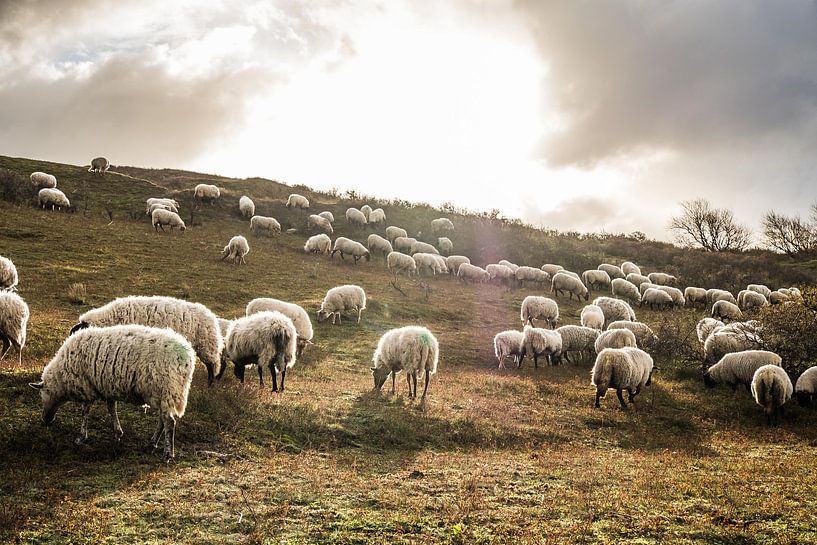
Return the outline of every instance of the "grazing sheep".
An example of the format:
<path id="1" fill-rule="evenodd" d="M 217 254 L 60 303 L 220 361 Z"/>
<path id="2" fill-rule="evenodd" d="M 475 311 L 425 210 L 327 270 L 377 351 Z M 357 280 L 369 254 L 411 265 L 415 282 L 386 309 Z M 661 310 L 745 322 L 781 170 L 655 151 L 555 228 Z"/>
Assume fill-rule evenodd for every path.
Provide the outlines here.
<path id="1" fill-rule="evenodd" d="M 490 280 L 499 283 L 504 283 L 509 286 L 514 282 L 516 278 L 513 270 L 504 265 L 498 264 L 488 264 L 485 269 L 487 272 Z"/>
<path id="2" fill-rule="evenodd" d="M 638 266 L 633 263 L 629 261 L 624 261 L 621 266 L 621 269 L 624 274 L 628 276 L 631 274 L 641 275 L 641 270 Z"/>
<path id="3" fill-rule="evenodd" d="M 755 372 L 751 385 L 751 392 L 755 402 L 763 408 L 766 415 L 768 425 L 778 425 L 780 408 L 791 398 L 793 391 L 792 383 L 785 370 L 776 365 L 765 365 Z"/>
<path id="4" fill-rule="evenodd" d="M 561 359 L 562 345 L 562 340 L 560 335 L 555 331 L 533 327 L 526 325 L 524 329 L 524 339 L 517 367 L 521 367 L 521 362 L 527 354 L 532 354 L 534 359 L 534 366 L 538 369 L 538 359 L 541 355 L 546 357 L 550 365 L 558 365 Z"/>
<path id="5" fill-rule="evenodd" d="M 658 272 L 652 272 L 647 275 L 649 281 L 655 284 L 667 286 L 677 284 L 678 280 L 675 276 L 669 274 Z"/>
<path id="6" fill-rule="evenodd" d="M 421 401 L 425 400 L 431 376 L 437 371 L 439 355 L 439 348 L 438 341 L 428 329 L 418 326 L 407 326 L 388 331 L 381 337 L 374 353 L 372 372 L 374 383 L 374 391 L 379 392 L 390 374 L 392 378 L 392 393 L 395 394 L 395 382 L 396 374 L 403 370 L 406 375 L 410 398 L 417 399 L 417 372 L 424 373 L 424 387 Z"/>
<path id="7" fill-rule="evenodd" d="M 595 343 L 600 334 L 600 330 L 574 325 L 564 325 L 555 330 L 561 336 L 562 342 L 562 354 L 567 361 L 570 361 L 570 353 L 578 352 L 580 358 L 589 353 L 595 353 L 594 348 Z"/>
<path id="8" fill-rule="evenodd" d="M 582 273 L 581 277 L 582 281 L 588 289 L 596 289 L 611 288 L 611 279 L 608 273 L 602 270 L 587 270 Z"/>
<path id="9" fill-rule="evenodd" d="M 514 330 L 508 330 L 496 334 L 494 338 L 494 348 L 498 363 L 498 369 L 504 369 L 504 359 L 509 356 L 513 356 L 515 363 L 519 364 L 519 358 L 524 340 L 524 333 Z"/>
<path id="10" fill-rule="evenodd" d="M 93 172 L 103 174 L 110 168 L 110 164 L 107 158 L 103 157 L 97 157 L 92 160 L 88 172 Z"/>
<path id="11" fill-rule="evenodd" d="M 70 208 L 70 202 L 66 195 L 61 190 L 54 188 L 44 188 L 39 190 L 38 195 L 38 202 L 40 207 L 44 209 L 50 206 L 52 210 L 56 209 L 60 210 L 63 208 Z"/>
<path id="12" fill-rule="evenodd" d="M 117 442 L 123 434 L 116 410 L 116 401 L 123 401 L 139 405 L 147 405 L 159 411 L 159 424 L 149 444 L 156 448 L 164 430 L 164 454 L 166 459 L 174 458 L 175 422 L 184 415 L 194 369 L 195 356 L 190 343 L 182 336 L 168 329 L 160 329 L 137 325 L 121 325 L 110 327 L 85 329 L 69 337 L 44 369 L 39 383 L 29 384 L 39 390 L 43 406 L 42 421 L 47 425 L 51 424 L 59 407 L 67 401 L 82 403 L 82 421 L 80 435 L 75 442 L 80 445 L 88 437 L 88 416 L 92 403 L 99 398 L 105 400 L 111 417 L 114 434 Z"/>
<path id="13" fill-rule="evenodd" d="M 306 345 L 314 344 L 311 341 L 313 337 L 313 327 L 307 312 L 299 305 L 271 298 L 256 298 L 249 302 L 245 310 L 247 316 L 264 311 L 276 311 L 281 313 L 291 319 L 295 327 L 297 335 L 297 356 L 300 357 Z"/>
<path id="14" fill-rule="evenodd" d="M 243 384 L 245 367 L 254 363 L 257 367 L 260 385 L 263 385 L 263 367 L 267 366 L 272 377 L 272 391 L 284 392 L 286 370 L 295 364 L 297 348 L 297 331 L 292 320 L 281 312 L 273 311 L 262 311 L 235 320 L 229 329 L 225 346 L 225 361 L 233 362 L 235 375 Z M 281 382 L 280 391 L 277 385 L 277 371 L 281 372 Z"/>
<path id="15" fill-rule="evenodd" d="M 673 304 L 672 297 L 667 293 L 660 289 L 651 287 L 646 290 L 645 291 L 639 306 L 647 305 L 653 310 L 657 307 L 659 310 L 672 308 Z"/>
<path id="16" fill-rule="evenodd" d="M 749 284 L 747 287 L 748 290 L 756 292 L 761 294 L 768 299 L 772 292 L 770 288 L 765 285 L 761 284 Z"/>
<path id="17" fill-rule="evenodd" d="M 686 301 L 691 307 L 695 307 L 699 304 L 705 307 L 707 303 L 706 290 L 703 288 L 689 286 L 691 287 L 686 287 L 683 294 Z"/>
<path id="18" fill-rule="evenodd" d="M 561 265 L 549 264 L 544 264 L 539 268 L 548 274 L 552 278 L 559 272 L 565 270 Z"/>
<path id="19" fill-rule="evenodd" d="M 736 305 L 738 304 L 733 294 L 725 290 L 717 289 L 707 289 L 707 302 L 710 304 L 720 300 L 724 300 Z"/>
<path id="20" fill-rule="evenodd" d="M 355 227 L 361 228 L 366 226 L 367 222 L 366 216 L 359 210 L 353 207 L 351 207 L 346 210 L 345 216 L 347 221 L 350 226 Z"/>
<path id="21" fill-rule="evenodd" d="M 367 203 L 360 208 L 361 213 L 363 213 L 367 223 L 369 222 L 369 218 L 372 211 L 372 209 Z"/>
<path id="22" fill-rule="evenodd" d="M 279 235 L 281 232 L 281 224 L 273 217 L 260 216 L 256 215 L 250 219 L 250 230 L 257 236 L 261 236 L 262 233 L 272 237 Z"/>
<path id="23" fill-rule="evenodd" d="M 524 286 L 526 281 L 531 282 L 540 286 L 544 289 L 545 285 L 550 279 L 547 273 L 539 269 L 527 266 L 521 266 L 513 273 L 520 286 Z"/>
<path id="24" fill-rule="evenodd" d="M 447 218 L 439 218 L 431 221 L 432 233 L 436 236 L 443 234 L 450 233 L 454 233 L 454 226 L 452 222 Z"/>
<path id="25" fill-rule="evenodd" d="M 748 392 L 756 370 L 765 365 L 773 365 L 780 366 L 783 358 L 772 352 L 760 350 L 744 350 L 723 355 L 718 362 L 707 369 L 704 374 L 704 383 L 710 388 L 720 384 L 725 384 L 731 387 L 733 391 L 740 385 L 744 385 Z"/>
<path id="26" fill-rule="evenodd" d="M 628 391 L 628 402 L 633 403 L 635 398 L 640 392 L 642 387 L 650 385 L 653 368 L 653 361 L 650 355 L 640 349 L 632 347 L 604 349 L 598 354 L 591 374 L 592 378 L 591 383 L 596 388 L 595 407 L 600 409 L 600 398 L 604 397 L 608 389 L 615 389 L 622 409 L 626 409 L 626 404 L 622 395 L 623 389 Z"/>
<path id="27" fill-rule="evenodd" d="M 659 285 L 651 283 L 652 282 L 646 282 L 639 285 L 639 291 L 643 298 L 643 296 L 649 288 L 658 289 L 661 291 Z"/>
<path id="28" fill-rule="evenodd" d="M 308 229 L 314 232 L 315 230 L 325 233 L 329 235 L 333 234 L 334 230 L 330 221 L 322 216 L 313 214 L 308 217 L 307 221 Z"/>
<path id="29" fill-rule="evenodd" d="M 615 265 L 603 263 L 598 266 L 598 269 L 607 273 L 612 280 L 617 278 L 624 279 L 626 275 L 621 268 Z"/>
<path id="30" fill-rule="evenodd" d="M 768 301 L 764 295 L 758 292 L 752 291 L 746 291 L 741 299 L 742 306 L 740 308 L 744 311 L 751 309 L 759 309 L 769 304 Z"/>
<path id="31" fill-rule="evenodd" d="M 157 232 L 161 229 L 164 233 L 164 225 L 169 225 L 172 232 L 174 227 L 182 231 L 186 230 L 186 225 L 178 214 L 169 210 L 161 209 L 155 209 L 151 215 L 152 224 Z"/>
<path id="32" fill-rule="evenodd" d="M 502 265 L 511 269 L 514 274 L 519 267 L 519 266 L 507 260 L 502 259 L 497 264 Z"/>
<path id="33" fill-rule="evenodd" d="M 395 250 L 405 253 L 411 253 L 412 247 L 416 241 L 416 239 L 409 237 L 397 237 L 392 243 Z"/>
<path id="34" fill-rule="evenodd" d="M 759 335 L 754 331 L 750 329 L 742 330 L 737 330 L 727 329 L 728 326 L 712 332 L 704 341 L 704 363 L 709 364 L 717 362 L 725 355 L 731 353 L 762 348 L 762 341 Z"/>
<path id="35" fill-rule="evenodd" d="M 489 276 L 486 270 L 480 267 L 467 263 L 463 263 L 459 265 L 457 276 L 459 280 L 465 283 L 471 281 L 483 283 L 489 281 Z"/>
<path id="36" fill-rule="evenodd" d="M 796 381 L 795 390 L 794 390 L 799 404 L 803 406 L 810 405 L 817 391 L 817 366 L 813 366 L 804 371 Z"/>
<path id="37" fill-rule="evenodd" d="M 56 176 L 42 172 L 33 172 L 30 176 L 30 181 L 35 185 L 40 188 L 55 188 L 57 184 Z"/>
<path id="38" fill-rule="evenodd" d="M 240 235 L 238 235 L 231 238 L 227 245 L 223 248 L 221 260 L 230 259 L 232 260 L 234 264 L 246 264 L 245 257 L 249 252 L 249 245 L 247 239 Z"/>
<path id="39" fill-rule="evenodd" d="M 352 256 L 355 264 L 362 258 L 369 262 L 370 258 L 370 254 L 367 248 L 360 243 L 344 237 L 338 237 L 335 241 L 334 246 L 331 252 L 331 256 L 333 259 L 335 253 L 339 252 L 341 256 L 341 259 L 345 259 L 343 255 L 347 254 Z"/>
<path id="40" fill-rule="evenodd" d="M 255 207 L 254 203 L 250 197 L 246 196 L 242 196 L 239 200 L 239 210 L 242 215 L 246 218 L 252 218 L 255 213 Z"/>
<path id="41" fill-rule="evenodd" d="M 445 257 L 435 254 L 431 254 L 436 261 L 438 266 L 437 269 L 437 273 L 448 274 L 449 270 L 447 266 L 447 261 Z"/>
<path id="42" fill-rule="evenodd" d="M 392 244 L 395 244 L 395 240 L 399 237 L 408 238 L 406 230 L 395 226 L 388 226 L 385 231 L 386 237 Z"/>
<path id="43" fill-rule="evenodd" d="M 640 286 L 641 284 L 646 282 L 649 283 L 649 279 L 644 275 L 633 273 L 629 273 L 624 279 L 636 286 Z"/>
<path id="44" fill-rule="evenodd" d="M 194 189 L 194 198 L 199 198 L 199 199 L 212 201 L 220 197 L 220 190 L 217 186 L 210 184 L 197 184 Z"/>
<path id="45" fill-rule="evenodd" d="M 304 251 L 308 253 L 330 253 L 332 248 L 332 242 L 328 235 L 324 234 L 320 234 L 311 237 L 307 240 L 304 247 Z"/>
<path id="46" fill-rule="evenodd" d="M 452 256 L 448 256 L 446 259 L 446 264 L 450 274 L 457 275 L 460 266 L 464 263 L 471 264 L 470 258 L 465 256 L 457 255 Z"/>
<path id="47" fill-rule="evenodd" d="M 781 304 L 789 300 L 789 296 L 779 290 L 772 291 L 768 299 L 769 303 L 773 305 Z"/>
<path id="48" fill-rule="evenodd" d="M 601 332 L 595 341 L 594 347 L 597 354 L 606 348 L 613 348 L 636 347 L 637 341 L 634 333 L 628 329 L 608 329 L 607 331 Z"/>
<path id="49" fill-rule="evenodd" d="M 385 224 L 386 220 L 386 216 L 384 211 L 381 207 L 376 209 L 372 210 L 368 217 L 368 224 L 373 225 L 378 225 Z"/>
<path id="50" fill-rule="evenodd" d="M 696 331 L 699 341 L 703 344 L 709 336 L 711 334 L 717 330 L 726 326 L 723 322 L 710 317 L 705 317 L 698 322 L 696 326 Z"/>
<path id="51" fill-rule="evenodd" d="M 235 320 L 229 320 L 218 317 L 217 319 L 219 327 L 220 333 L 223 343 L 226 343 L 227 334 L 230 327 Z"/>
<path id="52" fill-rule="evenodd" d="M 330 211 L 324 211 L 317 214 L 320 216 L 324 218 L 330 222 L 334 222 L 335 221 L 333 213 Z"/>
<path id="53" fill-rule="evenodd" d="M 421 253 L 415 253 L 412 257 L 416 264 L 417 268 L 418 274 L 422 273 L 426 271 L 430 274 L 435 275 L 443 272 L 442 268 L 435 254 L 425 253 L 419 252 Z"/>
<path id="54" fill-rule="evenodd" d="M 293 208 L 297 208 L 302 210 L 309 209 L 310 205 L 309 200 L 305 197 L 301 195 L 297 194 L 290 194 L 285 205 L 287 209 Z"/>
<path id="55" fill-rule="evenodd" d="M 170 205 L 162 203 L 155 203 L 150 205 L 149 206 L 146 215 L 152 216 L 153 212 L 158 209 L 170 211 L 178 214 L 178 210 L 174 209 L 174 207 Z"/>
<path id="56" fill-rule="evenodd" d="M 413 240 L 409 253 L 413 254 L 418 253 L 439 254 L 439 251 L 432 245 L 421 241 Z"/>
<path id="57" fill-rule="evenodd" d="M 417 265 L 414 259 L 410 256 L 397 251 L 393 251 L 387 255 L 386 262 L 389 269 L 395 276 L 400 273 L 406 273 L 407 277 L 418 274 Z"/>
<path id="58" fill-rule="evenodd" d="M 653 347 L 659 340 L 650 327 L 646 323 L 631 321 L 615 321 L 608 325 L 608 330 L 622 329 L 626 329 L 632 332 L 635 337 L 637 347 L 646 350 Z"/>
<path id="59" fill-rule="evenodd" d="M 150 215 L 152 212 L 151 208 L 155 205 L 163 205 L 167 209 L 172 211 L 178 213 L 179 203 L 173 199 L 169 198 L 148 198 L 146 201 L 146 215 Z"/>
<path id="60" fill-rule="evenodd" d="M 580 318 L 582 326 L 600 330 L 603 328 L 605 320 L 604 314 L 602 310 L 599 306 L 592 304 L 594 305 L 587 305 L 582 309 Z"/>
<path id="61" fill-rule="evenodd" d="M 742 312 L 738 306 L 725 300 L 718 300 L 713 305 L 711 314 L 713 318 L 719 319 L 725 322 L 727 321 L 738 321 L 742 319 Z"/>
<path id="62" fill-rule="evenodd" d="M 0 291 L 14 290 L 18 283 L 18 274 L 15 265 L 10 259 L 0 256 Z"/>
<path id="63" fill-rule="evenodd" d="M 582 282 L 578 278 L 571 275 L 564 271 L 559 271 L 553 277 L 551 283 L 551 291 L 556 297 L 560 293 L 567 293 L 570 300 L 575 294 L 578 301 L 583 297 L 585 301 L 589 299 L 589 292 Z"/>
<path id="64" fill-rule="evenodd" d="M 605 322 L 603 328 L 615 321 L 625 320 L 630 321 L 636 321 L 636 316 L 631 306 L 626 302 L 621 300 L 608 297 L 598 297 L 593 301 L 593 305 L 600 307 L 605 317 Z"/>
<path id="65" fill-rule="evenodd" d="M 633 284 L 625 279 L 621 278 L 612 279 L 611 285 L 612 289 L 612 294 L 616 297 L 622 298 L 633 303 L 641 303 L 641 295 L 638 288 Z"/>
<path id="66" fill-rule="evenodd" d="M 27 331 L 27 325 L 30 314 L 28 306 L 20 296 L 10 291 L 0 292 L 0 340 L 2 340 L 3 346 L 2 354 L 0 354 L 0 362 L 5 357 L 12 346 L 18 351 L 18 360 L 17 365 L 20 365 L 22 360 L 22 351 L 26 343 Z"/>
<path id="67" fill-rule="evenodd" d="M 523 324 L 527 323 L 534 327 L 533 320 L 537 319 L 546 321 L 548 327 L 552 329 L 556 328 L 558 322 L 559 314 L 558 304 L 552 299 L 540 296 L 526 296 L 521 305 L 520 318 Z"/>
<path id="68" fill-rule="evenodd" d="M 332 323 L 335 324 L 336 318 L 338 323 L 341 323 L 341 312 L 345 310 L 352 310 L 357 311 L 357 322 L 360 323 L 362 311 L 366 309 L 366 296 L 364 291 L 361 287 L 354 285 L 343 285 L 332 288 L 327 291 L 317 315 L 318 321 L 323 321 L 332 315 Z"/>
<path id="69" fill-rule="evenodd" d="M 683 308 L 686 303 L 684 296 L 680 289 L 670 286 L 661 285 L 657 288 L 671 296 L 672 300 L 674 306 L 678 308 Z"/>
<path id="70" fill-rule="evenodd" d="M 370 234 L 367 240 L 367 244 L 368 248 L 371 253 L 377 253 L 381 254 L 385 257 L 393 251 L 391 243 L 386 239 L 376 234 Z"/>
<path id="71" fill-rule="evenodd" d="M 449 255 L 453 250 L 453 243 L 449 238 L 445 237 L 438 237 L 438 244 L 440 252 L 445 255 Z"/>

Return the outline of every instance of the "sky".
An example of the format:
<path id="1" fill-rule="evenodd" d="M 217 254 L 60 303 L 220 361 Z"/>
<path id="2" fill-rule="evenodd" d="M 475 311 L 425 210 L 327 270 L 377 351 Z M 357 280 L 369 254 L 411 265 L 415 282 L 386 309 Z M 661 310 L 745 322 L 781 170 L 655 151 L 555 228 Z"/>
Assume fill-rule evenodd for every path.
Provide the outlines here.
<path id="1" fill-rule="evenodd" d="M 806 215 L 817 194 L 817 2 L 813 0 L 619 0 L 615 2 L 576 0 L 323 1 L 188 0 L 0 0 L 0 154 L 80 164 L 103 154 L 115 165 L 179 168 L 237 177 L 259 176 L 314 187 L 485 210 L 498 208 L 503 215 L 548 228 L 612 233 L 642 231 L 652 238 L 668 240 L 667 223 L 681 201 L 701 197 L 733 210 L 737 219 L 756 230 L 765 210 Z"/>

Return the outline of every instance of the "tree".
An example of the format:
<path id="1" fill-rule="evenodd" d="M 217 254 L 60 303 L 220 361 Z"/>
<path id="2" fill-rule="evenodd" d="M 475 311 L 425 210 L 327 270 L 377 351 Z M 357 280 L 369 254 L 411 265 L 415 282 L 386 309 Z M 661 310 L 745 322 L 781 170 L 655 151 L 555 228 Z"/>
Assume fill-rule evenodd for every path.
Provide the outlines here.
<path id="1" fill-rule="evenodd" d="M 681 215 L 671 218 L 669 228 L 675 232 L 676 240 L 683 245 L 702 248 L 708 251 L 718 252 L 723 251 L 737 251 L 746 249 L 751 241 L 751 233 L 747 227 L 736 222 L 731 210 L 714 208 L 710 202 L 705 199 L 700 198 L 681 202 L 682 211 Z"/>
<path id="2" fill-rule="evenodd" d="M 771 211 L 767 212 L 763 217 L 762 224 L 766 245 L 773 249 L 786 254 L 793 258 L 810 258 L 817 254 L 817 203 L 812 208 L 812 218 L 810 222 L 802 219 L 798 216 L 788 216 Z"/>

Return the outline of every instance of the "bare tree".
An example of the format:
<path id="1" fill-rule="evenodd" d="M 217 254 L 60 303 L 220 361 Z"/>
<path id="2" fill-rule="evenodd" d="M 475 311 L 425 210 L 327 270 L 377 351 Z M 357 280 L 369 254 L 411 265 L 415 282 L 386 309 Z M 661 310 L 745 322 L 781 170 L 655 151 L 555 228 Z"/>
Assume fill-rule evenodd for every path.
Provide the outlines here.
<path id="1" fill-rule="evenodd" d="M 682 211 L 681 215 L 671 218 L 669 228 L 675 232 L 676 240 L 683 245 L 702 248 L 708 251 L 726 251 L 743 250 L 747 248 L 751 241 L 751 233 L 747 227 L 736 222 L 731 210 L 714 208 L 710 202 L 705 199 L 700 198 L 681 202 Z"/>
<path id="2" fill-rule="evenodd" d="M 788 216 L 770 211 L 763 216 L 762 223 L 766 246 L 795 258 L 810 258 L 817 254 L 817 203 L 812 208 L 812 217 L 811 222 L 802 219 L 798 216 Z"/>

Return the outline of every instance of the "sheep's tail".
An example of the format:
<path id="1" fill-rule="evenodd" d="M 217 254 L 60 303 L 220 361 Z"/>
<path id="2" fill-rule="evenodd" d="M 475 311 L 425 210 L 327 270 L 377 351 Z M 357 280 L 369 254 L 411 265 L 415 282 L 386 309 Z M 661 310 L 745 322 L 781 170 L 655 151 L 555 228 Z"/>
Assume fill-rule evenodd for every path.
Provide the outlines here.
<path id="1" fill-rule="evenodd" d="M 757 398 L 756 400 L 768 411 L 770 403 L 769 395 L 771 390 L 770 386 L 767 382 L 768 378 L 766 374 L 764 374 L 759 377 L 760 378 L 756 393 Z"/>
<path id="2" fill-rule="evenodd" d="M 606 391 L 615 378 L 615 366 L 607 355 L 604 353 L 594 366 L 592 373 L 592 384 L 598 388 L 596 389 L 600 392 Z"/>

